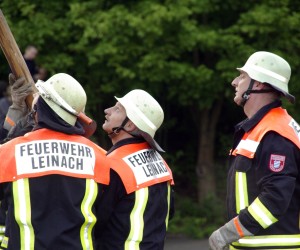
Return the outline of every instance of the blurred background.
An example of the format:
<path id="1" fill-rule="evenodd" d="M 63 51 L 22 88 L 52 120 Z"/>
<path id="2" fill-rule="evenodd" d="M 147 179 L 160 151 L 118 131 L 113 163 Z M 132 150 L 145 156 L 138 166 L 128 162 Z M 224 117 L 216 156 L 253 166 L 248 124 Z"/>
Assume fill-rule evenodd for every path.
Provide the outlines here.
<path id="1" fill-rule="evenodd" d="M 141 88 L 152 94 L 164 108 L 165 118 L 163 125 L 156 135 L 156 139 L 167 152 L 163 155 L 173 171 L 175 181 L 176 215 L 169 224 L 169 234 L 173 236 L 185 236 L 197 239 L 207 238 L 212 231 L 224 223 L 226 219 L 225 199 L 226 195 L 227 156 L 231 147 L 234 125 L 245 118 L 242 108 L 236 107 L 233 101 L 234 91 L 230 84 L 238 74 L 236 68 L 242 66 L 253 52 L 261 50 L 273 52 L 285 58 L 291 65 L 292 75 L 289 87 L 292 94 L 300 98 L 300 1 L 286 0 L 254 0 L 248 1 L 228 0 L 90 0 L 48 1 L 40 0 L 1 0 L 0 7 L 23 54 L 30 45 L 38 51 L 30 60 L 34 60 L 35 79 L 46 79 L 55 73 L 64 72 L 70 74 L 82 84 L 88 94 L 88 104 L 85 112 L 97 121 L 99 127 L 91 139 L 107 150 L 111 145 L 102 129 L 104 118 L 103 110 L 115 103 L 114 95 L 120 97 L 132 89 Z M 10 70 L 4 55 L 0 51 L 0 81 L 7 81 Z M 294 105 L 283 103 L 296 120 L 300 121 L 299 101 Z"/>

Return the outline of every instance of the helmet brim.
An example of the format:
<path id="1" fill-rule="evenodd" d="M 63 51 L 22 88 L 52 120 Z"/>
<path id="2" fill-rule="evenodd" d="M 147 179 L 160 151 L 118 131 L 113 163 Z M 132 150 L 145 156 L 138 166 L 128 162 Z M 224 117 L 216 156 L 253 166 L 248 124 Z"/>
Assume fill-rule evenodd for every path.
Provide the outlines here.
<path id="1" fill-rule="evenodd" d="M 295 99 L 297 99 L 292 95 L 284 91 L 269 83 L 268 84 L 270 85 L 275 89 L 280 92 L 293 104 L 295 103 Z"/>
<path id="2" fill-rule="evenodd" d="M 147 141 L 152 148 L 160 152 L 165 152 L 155 140 L 147 133 L 143 131 L 140 131 L 140 135 Z"/>
<path id="3" fill-rule="evenodd" d="M 277 87 L 273 84 L 268 82 L 261 82 L 264 83 L 268 84 L 272 87 L 284 95 L 288 100 L 290 102 L 293 104 L 295 103 L 295 97 L 282 89 Z M 248 74 L 251 79 L 252 77 L 252 79 L 260 82 L 259 80 L 255 79 L 254 78 L 251 73 L 251 72 L 248 71 L 244 69 L 244 67 L 240 68 L 236 68 L 238 71 L 247 73 Z"/>

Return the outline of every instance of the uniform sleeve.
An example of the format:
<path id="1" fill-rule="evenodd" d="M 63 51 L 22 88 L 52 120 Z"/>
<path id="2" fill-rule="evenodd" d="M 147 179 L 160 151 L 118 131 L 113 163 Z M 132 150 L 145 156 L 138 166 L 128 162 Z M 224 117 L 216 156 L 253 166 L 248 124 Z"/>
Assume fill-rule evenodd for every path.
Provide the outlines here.
<path id="1" fill-rule="evenodd" d="M 4 198 L 4 191 L 3 184 L 0 183 L 0 203 Z"/>
<path id="2" fill-rule="evenodd" d="M 112 214 L 118 202 L 122 197 L 126 195 L 126 191 L 121 179 L 117 173 L 113 170 L 111 168 L 110 173 L 110 183 L 108 186 L 104 186 L 103 188 L 103 192 L 101 196 L 96 202 L 96 212 L 97 222 L 95 226 L 95 235 L 97 239 L 100 239 L 103 231 L 110 218 L 111 214 Z"/>
<path id="3" fill-rule="evenodd" d="M 0 184 L 0 246 L 4 237 L 5 231 L 6 211 L 7 213 L 7 204 L 6 200 L 3 199 L 3 189 L 4 189 L 2 184 Z"/>
<path id="4" fill-rule="evenodd" d="M 7 204 L 6 200 L 2 199 L 0 202 L 0 227 L 5 225 L 6 214 L 8 207 L 7 209 Z M 1 233 L 1 229 L 0 231 Z"/>
<path id="5" fill-rule="evenodd" d="M 4 126 L 1 126 L 0 131 L 0 143 L 2 144 L 3 143 L 5 138 L 7 137 L 8 131 L 7 130 L 2 127 Z"/>
<path id="6" fill-rule="evenodd" d="M 300 150 L 290 141 L 274 132 L 266 134 L 259 146 L 254 160 L 255 174 L 255 180 L 259 195 L 255 197 L 253 202 L 245 209 L 241 210 L 239 218 L 244 227 L 255 235 L 259 231 L 267 228 L 281 219 L 281 216 L 285 214 L 290 204 L 296 185 L 296 180 L 298 176 L 298 164 L 300 161 Z"/>
<path id="7" fill-rule="evenodd" d="M 170 205 L 169 220 L 170 220 L 174 217 L 175 213 L 175 205 L 174 192 L 175 192 L 173 188 L 171 188 L 171 192 L 170 197 L 171 195 L 170 200 Z"/>

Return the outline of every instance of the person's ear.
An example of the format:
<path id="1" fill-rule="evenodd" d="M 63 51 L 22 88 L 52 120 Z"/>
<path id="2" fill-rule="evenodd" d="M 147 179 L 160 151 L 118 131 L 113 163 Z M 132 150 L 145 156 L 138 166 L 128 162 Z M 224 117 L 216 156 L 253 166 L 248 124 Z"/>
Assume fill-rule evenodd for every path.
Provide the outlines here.
<path id="1" fill-rule="evenodd" d="M 130 120 L 126 123 L 125 128 L 126 130 L 130 132 L 135 130 L 137 128 L 135 124 L 131 121 Z"/>
<path id="2" fill-rule="evenodd" d="M 254 87 L 257 89 L 263 89 L 264 88 L 264 84 L 262 82 L 256 81 L 255 82 Z"/>

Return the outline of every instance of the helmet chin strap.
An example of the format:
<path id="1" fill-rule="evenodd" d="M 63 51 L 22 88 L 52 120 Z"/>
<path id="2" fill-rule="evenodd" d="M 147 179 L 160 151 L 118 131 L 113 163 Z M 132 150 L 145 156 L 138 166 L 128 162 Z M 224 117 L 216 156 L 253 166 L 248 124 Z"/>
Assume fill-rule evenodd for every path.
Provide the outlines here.
<path id="1" fill-rule="evenodd" d="M 117 127 L 112 128 L 112 132 L 108 133 L 108 136 L 112 137 L 118 134 L 120 134 L 118 133 L 122 130 L 126 132 L 127 132 L 124 128 L 124 127 L 129 120 L 129 119 L 127 116 L 123 121 L 121 125 Z"/>
<path id="2" fill-rule="evenodd" d="M 254 90 L 252 89 L 254 85 L 255 80 L 253 79 L 251 79 L 248 89 L 244 92 L 242 96 L 243 100 L 242 102 L 242 106 L 244 106 L 247 101 L 248 100 L 249 100 L 251 92 L 252 93 L 257 93 L 255 94 L 262 93 L 276 92 L 276 90 L 272 88 L 268 89 Z"/>
<path id="3" fill-rule="evenodd" d="M 254 84 L 255 80 L 251 79 L 250 83 L 249 84 L 248 89 L 244 92 L 242 96 L 243 100 L 242 102 L 242 106 L 244 106 L 247 101 L 250 97 L 251 92 Z"/>
<path id="4" fill-rule="evenodd" d="M 122 130 L 136 138 L 142 137 L 142 136 L 139 132 L 139 130 L 134 131 L 130 132 L 124 129 L 124 127 L 129 120 L 129 119 L 127 116 L 123 121 L 121 125 L 118 127 L 114 127 L 112 130 L 112 132 L 108 133 L 108 135 L 111 139 L 112 138 L 119 134 L 120 131 Z"/>

